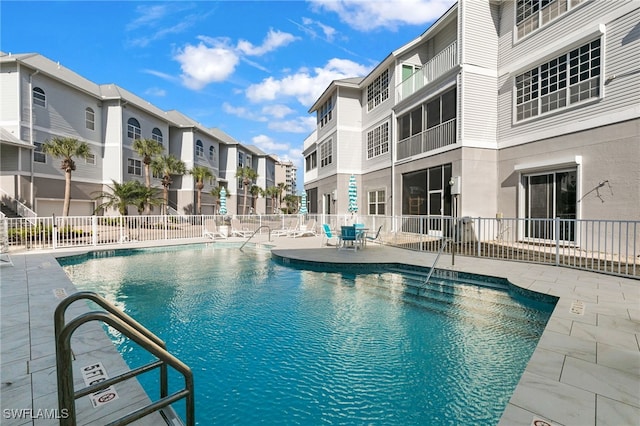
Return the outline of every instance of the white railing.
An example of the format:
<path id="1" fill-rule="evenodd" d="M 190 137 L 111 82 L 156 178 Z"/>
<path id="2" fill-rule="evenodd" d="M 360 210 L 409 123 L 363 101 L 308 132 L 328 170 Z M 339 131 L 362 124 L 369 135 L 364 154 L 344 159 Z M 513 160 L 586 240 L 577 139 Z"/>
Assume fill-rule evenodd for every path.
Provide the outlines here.
<path id="1" fill-rule="evenodd" d="M 397 101 L 405 99 L 418 91 L 450 70 L 458 64 L 457 53 L 457 42 L 454 42 L 448 46 L 437 54 L 430 60 L 426 63 L 418 70 L 404 80 L 396 87 Z"/>
<path id="2" fill-rule="evenodd" d="M 2 197 L 5 204 L 9 204 L 9 207 L 20 216 L 24 218 L 34 218 L 38 215 L 31 209 L 16 199 L 4 190 L 0 189 L 0 193 Z"/>
<path id="3" fill-rule="evenodd" d="M 445 252 L 467 256 L 538 263 L 570 267 L 640 279 L 640 221 L 498 218 L 455 218 L 443 216 L 376 216 L 343 214 L 338 215 L 310 214 L 306 215 L 258 215 L 236 216 L 241 231 L 255 231 L 259 234 L 265 234 L 273 230 L 284 229 L 296 222 L 308 223 L 313 218 L 316 222 L 316 233 L 320 236 L 322 223 L 326 223 L 336 231 L 343 225 L 363 223 L 373 235 L 381 228 L 379 243 L 413 250 L 438 252 L 442 238 L 452 239 Z M 228 234 L 234 230 L 228 217 L 217 215 L 185 216 L 135 216 L 39 217 L 28 220 L 24 218 L 0 218 L 5 233 L 3 237 L 11 250 L 25 249 L 97 246 L 148 241 L 173 240 L 200 238 L 204 235 L 207 221 L 215 221 L 219 230 L 226 225 Z"/>
<path id="4" fill-rule="evenodd" d="M 453 119 L 405 139 L 398 141 L 397 158 L 399 160 L 440 148 L 456 143 L 456 127 L 457 119 Z"/>

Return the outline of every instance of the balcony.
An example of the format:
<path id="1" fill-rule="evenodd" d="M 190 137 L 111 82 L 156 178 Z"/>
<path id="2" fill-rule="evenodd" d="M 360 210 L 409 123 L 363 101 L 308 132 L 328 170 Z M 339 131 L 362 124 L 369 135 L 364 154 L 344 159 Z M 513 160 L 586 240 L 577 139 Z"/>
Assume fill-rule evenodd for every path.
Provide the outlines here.
<path id="1" fill-rule="evenodd" d="M 401 160 L 412 156 L 440 148 L 456 143 L 456 124 L 457 120 L 455 118 L 446 122 L 399 141 L 397 148 L 397 160 Z"/>
<path id="2" fill-rule="evenodd" d="M 407 98 L 438 78 L 453 68 L 458 64 L 457 51 L 457 43 L 455 41 L 440 52 L 415 72 L 396 87 L 396 102 L 399 102 Z"/>

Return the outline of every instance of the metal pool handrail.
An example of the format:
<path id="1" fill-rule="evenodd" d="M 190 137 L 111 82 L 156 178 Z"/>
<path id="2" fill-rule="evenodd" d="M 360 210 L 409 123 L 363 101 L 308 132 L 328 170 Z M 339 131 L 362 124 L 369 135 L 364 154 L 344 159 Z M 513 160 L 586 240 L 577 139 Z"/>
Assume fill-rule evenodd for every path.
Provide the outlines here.
<path id="1" fill-rule="evenodd" d="M 109 424 L 109 426 L 126 425 L 151 413 L 160 410 L 181 399 L 186 398 L 186 426 L 195 426 L 195 413 L 193 376 L 190 368 L 167 351 L 164 342 L 139 323 L 99 295 L 93 292 L 78 292 L 67 297 L 55 308 L 54 319 L 59 410 L 64 410 L 68 415 L 60 420 L 60 426 L 76 426 L 75 400 L 156 368 L 160 368 L 160 399 L 125 416 Z M 100 321 L 113 327 L 158 358 L 158 360 L 74 392 L 71 348 L 70 343 L 71 335 L 81 325 L 90 321 Z M 65 313 L 70 304 L 81 299 L 92 300 L 108 312 L 98 311 L 88 312 L 77 317 L 65 324 Z M 185 388 L 168 396 L 167 366 L 170 366 L 183 375 L 185 382 Z"/>
<path id="2" fill-rule="evenodd" d="M 248 237 L 246 241 L 244 241 L 240 248 L 241 251 L 243 248 L 249 241 L 259 230 L 263 228 L 267 228 L 269 231 L 268 241 L 270 242 L 271 240 L 271 230 L 269 226 L 267 225 L 261 225 Z"/>
<path id="3" fill-rule="evenodd" d="M 435 260 L 428 274 L 424 284 L 423 283 L 423 287 L 427 285 L 435 269 L 435 267 L 443 251 L 447 244 L 447 243 L 451 241 L 449 238 L 442 238 L 443 241 L 438 252 Z"/>

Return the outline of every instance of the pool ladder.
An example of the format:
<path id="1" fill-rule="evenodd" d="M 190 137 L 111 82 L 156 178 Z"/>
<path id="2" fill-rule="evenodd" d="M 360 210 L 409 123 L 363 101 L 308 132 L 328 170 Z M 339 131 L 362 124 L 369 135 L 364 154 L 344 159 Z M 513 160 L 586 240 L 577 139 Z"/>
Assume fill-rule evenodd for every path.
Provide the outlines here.
<path id="1" fill-rule="evenodd" d="M 60 419 L 60 426 L 76 426 L 75 400 L 82 397 L 92 394 L 156 368 L 160 368 L 160 399 L 134 411 L 112 422 L 108 426 L 125 425 L 154 412 L 165 409 L 173 410 L 169 405 L 185 397 L 186 403 L 186 426 L 195 426 L 194 388 L 192 371 L 189 367 L 167 351 L 164 342 L 139 323 L 99 295 L 93 292 L 78 292 L 67 297 L 56 308 L 54 316 L 59 411 L 67 414 Z M 158 360 L 79 390 L 75 392 L 74 385 L 70 340 L 73 333 L 79 326 L 90 321 L 100 321 L 116 329 L 156 357 Z M 91 300 L 100 306 L 105 311 L 92 311 L 80 315 L 65 324 L 65 312 L 72 303 L 82 299 Z M 168 396 L 168 365 L 182 374 L 186 387 Z"/>

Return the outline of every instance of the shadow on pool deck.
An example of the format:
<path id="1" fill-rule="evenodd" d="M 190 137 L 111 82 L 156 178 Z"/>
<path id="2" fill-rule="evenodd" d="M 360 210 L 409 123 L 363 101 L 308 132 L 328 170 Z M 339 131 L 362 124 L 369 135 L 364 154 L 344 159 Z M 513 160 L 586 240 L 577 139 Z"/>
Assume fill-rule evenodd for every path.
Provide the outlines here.
<path id="1" fill-rule="evenodd" d="M 559 267 L 456 256 L 453 266 L 450 257 L 442 256 L 437 268 L 506 278 L 516 286 L 559 297 L 558 303 L 531 359 L 502 417 L 500 424 L 530 426 L 535 419 L 545 419 L 553 424 L 572 425 L 637 425 L 640 414 L 640 281 Z M 87 248 L 58 250 L 54 253 L 41 251 L 10 255 L 15 266 L 2 266 L 0 288 L 1 364 L 0 368 L 2 425 L 58 425 L 55 419 L 30 419 L 28 411 L 10 413 L 4 410 L 57 410 L 53 311 L 59 302 L 60 288 L 68 294 L 77 291 L 54 257 L 91 251 Z M 267 241 L 265 236 L 255 242 L 270 246 L 277 256 L 311 262 L 336 263 L 401 263 L 430 267 L 436 255 L 370 244 L 366 249 L 355 252 L 322 246 L 321 237 L 288 238 L 280 237 Z M 75 370 L 98 359 L 105 365 L 110 377 L 126 370 L 126 365 L 108 338 L 96 323 L 80 327 L 71 343 L 76 357 Z M 92 408 L 86 397 L 78 401 L 79 424 L 102 424 L 127 413 L 149 399 L 135 380 L 116 386 L 120 399 L 98 408 Z M 157 425 L 160 418 L 151 416 L 134 423 L 138 425 Z M 142 245 L 128 244 L 97 248 L 97 250 L 137 247 Z M 88 308 L 77 301 L 72 310 L 76 315 Z M 242 239 L 217 240 L 212 244 L 243 243 Z M 169 243 L 203 243 L 203 238 Z M 82 379 L 77 375 L 76 389 L 82 386 Z M 577 300 L 583 309 L 575 309 Z"/>

